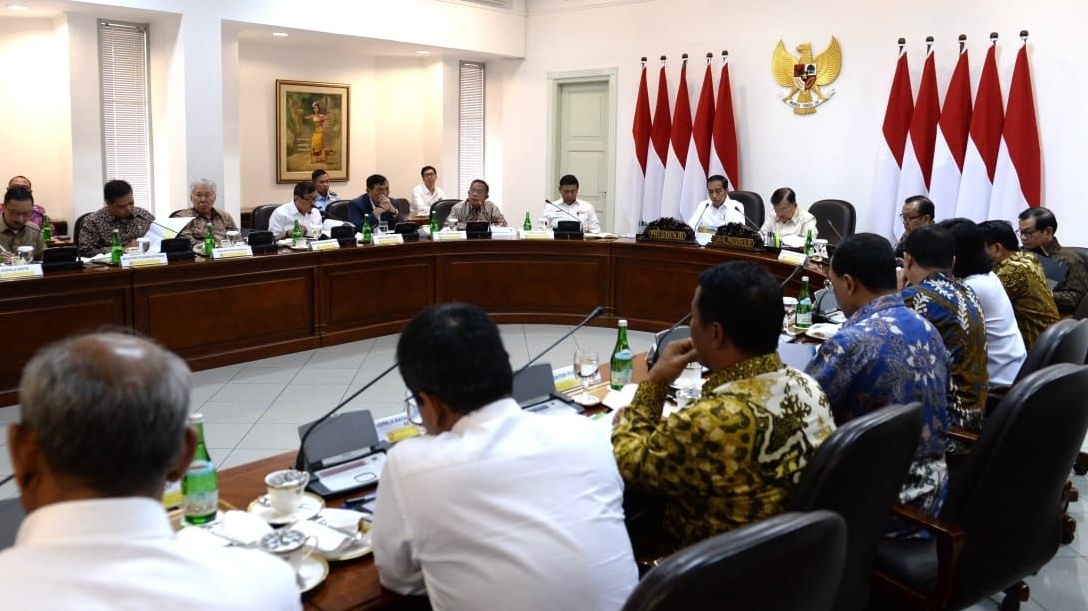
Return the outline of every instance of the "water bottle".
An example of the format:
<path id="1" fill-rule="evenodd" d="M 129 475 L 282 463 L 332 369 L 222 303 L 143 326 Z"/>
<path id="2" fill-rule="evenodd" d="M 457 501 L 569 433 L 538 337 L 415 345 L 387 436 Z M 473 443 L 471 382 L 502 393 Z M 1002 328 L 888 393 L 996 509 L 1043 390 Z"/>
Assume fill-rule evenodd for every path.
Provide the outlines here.
<path id="1" fill-rule="evenodd" d="M 626 385 L 632 383 L 633 373 L 633 355 L 628 342 L 627 331 L 628 321 L 622 318 L 618 323 L 618 334 L 610 364 L 610 387 L 614 390 L 620 390 Z"/>

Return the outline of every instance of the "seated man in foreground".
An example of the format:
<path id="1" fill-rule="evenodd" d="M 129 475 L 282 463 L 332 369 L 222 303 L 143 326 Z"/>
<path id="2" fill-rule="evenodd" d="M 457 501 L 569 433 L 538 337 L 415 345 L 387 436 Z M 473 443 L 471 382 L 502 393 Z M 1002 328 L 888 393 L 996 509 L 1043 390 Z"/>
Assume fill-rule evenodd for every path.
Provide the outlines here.
<path id="1" fill-rule="evenodd" d="M 373 547 L 382 585 L 402 594 L 427 594 L 435 611 L 501 609 L 537 610 L 568 609 L 619 610 L 638 579 L 622 508 L 623 485 L 606 439 L 587 418 L 524 413 L 511 396 L 513 382 L 509 358 L 495 323 L 478 307 L 455 303 L 431 307 L 411 321 L 398 339 L 397 356 L 400 372 L 413 398 L 408 406 L 410 420 L 422 422 L 429 435 L 402 441 L 391 450 L 383 474 L 374 515 Z"/>
<path id="2" fill-rule="evenodd" d="M 839 332 L 824 342 L 806 371 L 815 377 L 827 394 L 836 423 L 841 424 L 887 405 L 919 402 L 923 403 L 923 430 L 914 459 L 900 490 L 900 501 L 935 516 L 939 510 L 947 488 L 947 469 L 944 457 L 948 424 L 947 395 L 949 380 L 949 360 L 941 337 L 934 326 L 905 305 L 897 290 L 896 263 L 891 244 L 884 238 L 870 232 L 846 237 L 837 248 L 831 262 L 829 276 L 837 302 L 848 319 Z"/>
<path id="3" fill-rule="evenodd" d="M 701 273 L 692 303 L 691 338 L 670 343 L 638 389 L 632 404 L 620 413 L 613 434 L 614 455 L 625 481 L 633 489 L 665 496 L 663 552 L 674 551 L 712 536 L 780 513 L 809 458 L 834 429 L 828 401 L 814 378 L 783 364 L 776 351 L 784 313 L 781 286 L 767 271 L 753 262 L 731 262 L 711 268 Z M 662 419 L 668 385 L 690 363 L 697 360 L 713 371 L 703 385 L 702 396 L 692 405 Z"/>
<path id="4" fill-rule="evenodd" d="M 135 609 L 284 610 L 301 608 L 293 573 L 284 561 L 259 551 L 184 542 L 177 540 L 160 502 L 166 479 L 177 480 L 188 470 L 196 445 L 196 432 L 187 425 L 190 401 L 190 370 L 179 357 L 144 339 L 115 333 L 96 333 L 62 341 L 41 349 L 25 367 L 20 385 L 20 422 L 9 425 L 8 436 L 12 464 L 27 514 L 13 547 L 0 553 L 0 590 L 11 609 Z"/>

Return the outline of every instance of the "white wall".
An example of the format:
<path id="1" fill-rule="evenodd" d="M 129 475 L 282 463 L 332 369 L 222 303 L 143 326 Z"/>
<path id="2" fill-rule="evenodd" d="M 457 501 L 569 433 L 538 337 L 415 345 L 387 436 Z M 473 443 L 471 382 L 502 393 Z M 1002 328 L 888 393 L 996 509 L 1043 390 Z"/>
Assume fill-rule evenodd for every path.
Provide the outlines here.
<path id="1" fill-rule="evenodd" d="M 658 55 L 667 54 L 670 85 L 675 89 L 679 76 L 680 53 L 690 53 L 689 78 L 695 96 L 701 83 L 705 53 L 729 49 L 731 78 L 741 154 L 741 187 L 767 194 L 779 186 L 793 186 L 803 202 L 834 196 L 852 201 L 859 210 L 859 229 L 866 229 L 880 129 L 897 52 L 896 38 L 907 37 L 914 88 L 918 84 L 928 34 L 936 37 L 938 80 L 942 97 L 955 62 L 956 36 L 965 33 L 971 50 L 972 92 L 975 88 L 991 30 L 1001 34 L 998 57 L 1002 86 L 1007 90 L 1022 28 L 1030 30 L 1031 60 L 1043 150 L 1045 204 L 1055 210 L 1061 224 L 1059 236 L 1071 244 L 1088 243 L 1088 225 L 1074 221 L 1083 209 L 1081 175 L 1088 162 L 1088 122 L 1083 121 L 1083 102 L 1088 96 L 1088 81 L 1077 78 L 1081 25 L 1088 16 L 1088 4 L 1074 0 L 1043 0 L 1035 3 L 921 0 L 904 4 L 850 0 L 826 0 L 812 3 L 772 0 L 755 3 L 739 0 L 531 0 L 529 11 L 525 60 L 508 62 L 512 72 L 504 81 L 504 129 L 511 136 L 504 140 L 505 201 L 536 201 L 545 188 L 546 72 L 618 66 L 619 92 L 616 195 L 622 203 L 628 191 L 628 163 L 633 151 L 630 131 L 641 56 L 650 56 L 650 98 L 655 100 Z M 841 77 L 831 86 L 838 94 L 813 116 L 795 116 L 779 100 L 783 95 L 773 81 L 770 69 L 772 50 L 781 37 L 789 48 L 810 41 L 818 54 L 834 34 L 845 52 Z"/>

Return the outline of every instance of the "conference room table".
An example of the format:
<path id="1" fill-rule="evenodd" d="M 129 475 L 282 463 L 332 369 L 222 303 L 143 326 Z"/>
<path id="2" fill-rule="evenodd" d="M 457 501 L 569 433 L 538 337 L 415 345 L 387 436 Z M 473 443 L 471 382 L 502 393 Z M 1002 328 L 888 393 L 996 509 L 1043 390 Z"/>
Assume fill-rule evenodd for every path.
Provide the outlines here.
<path id="1" fill-rule="evenodd" d="M 433 304 L 460 300 L 485 308 L 498 323 L 576 324 L 598 305 L 607 309 L 592 325 L 612 327 L 623 317 L 632 329 L 654 331 L 668 327 L 688 312 L 698 275 L 706 268 L 725 261 L 748 260 L 762 264 L 782 282 L 796 267 L 776 259 L 775 254 L 701 247 L 694 244 L 636 242 L 632 240 L 493 240 L 423 241 L 387 246 L 372 245 L 326 251 L 281 251 L 247 258 L 173 262 L 166 266 L 129 269 L 97 265 L 78 270 L 0 283 L 0 324 L 11 336 L 0 364 L 0 406 L 16 404 L 18 379 L 26 362 L 39 347 L 77 332 L 108 325 L 133 330 L 153 338 L 185 359 L 195 371 L 399 332 L 419 311 Z M 816 287 L 826 276 L 825 267 L 809 264 L 804 269 Z M 797 295 L 801 274 L 796 274 L 785 287 L 786 294 Z"/>

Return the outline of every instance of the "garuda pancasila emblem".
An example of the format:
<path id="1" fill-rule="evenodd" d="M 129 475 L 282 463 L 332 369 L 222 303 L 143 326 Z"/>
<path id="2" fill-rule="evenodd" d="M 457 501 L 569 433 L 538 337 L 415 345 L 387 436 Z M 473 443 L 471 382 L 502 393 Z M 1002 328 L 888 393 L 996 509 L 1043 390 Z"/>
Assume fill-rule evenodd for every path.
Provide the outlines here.
<path id="1" fill-rule="evenodd" d="M 790 88 L 782 101 L 793 108 L 795 114 L 802 115 L 814 114 L 817 107 L 829 100 L 835 93 L 832 89 L 825 94 L 820 88 L 830 84 L 838 78 L 842 63 L 842 52 L 837 40 L 833 35 L 826 50 L 813 59 L 811 43 L 803 43 L 797 46 L 796 50 L 800 55 L 796 57 L 787 51 L 781 39 L 775 49 L 772 58 L 772 73 L 779 86 Z"/>

